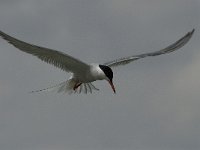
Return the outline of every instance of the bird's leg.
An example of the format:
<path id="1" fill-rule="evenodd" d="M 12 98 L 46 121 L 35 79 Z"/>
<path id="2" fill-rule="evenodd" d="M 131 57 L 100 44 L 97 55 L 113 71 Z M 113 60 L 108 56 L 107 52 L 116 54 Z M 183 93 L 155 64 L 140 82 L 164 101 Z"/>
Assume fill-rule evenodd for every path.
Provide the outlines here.
<path id="1" fill-rule="evenodd" d="M 73 90 L 75 91 L 82 83 L 76 83 L 74 86 Z"/>

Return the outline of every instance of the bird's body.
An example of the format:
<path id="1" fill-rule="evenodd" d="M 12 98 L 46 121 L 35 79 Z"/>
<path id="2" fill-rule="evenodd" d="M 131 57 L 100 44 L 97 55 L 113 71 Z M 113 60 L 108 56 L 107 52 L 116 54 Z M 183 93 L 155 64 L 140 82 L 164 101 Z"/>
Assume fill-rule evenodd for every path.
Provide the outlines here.
<path id="1" fill-rule="evenodd" d="M 34 91 L 35 92 L 43 91 L 56 88 L 58 92 L 66 92 L 71 93 L 75 92 L 75 93 L 79 92 L 80 94 L 83 90 L 86 93 L 90 92 L 91 94 L 93 90 L 99 90 L 91 83 L 97 80 L 107 80 L 111 86 L 111 87 L 115 94 L 115 88 L 113 84 L 113 72 L 111 68 L 114 67 L 121 65 L 124 65 L 136 60 L 150 56 L 156 56 L 172 52 L 180 48 L 186 44 L 190 39 L 193 35 L 194 29 L 193 30 L 171 45 L 163 49 L 154 52 L 137 55 L 122 58 L 102 64 L 88 64 L 77 59 L 67 54 L 54 50 L 47 48 L 42 47 L 27 43 L 17 39 L 1 31 L 0 32 L 0 36 L 11 44 L 17 48 L 22 51 L 33 55 L 44 61 L 57 67 L 67 72 L 71 72 L 73 74 L 72 75 L 68 80 L 57 85 L 52 87 L 40 90 Z"/>

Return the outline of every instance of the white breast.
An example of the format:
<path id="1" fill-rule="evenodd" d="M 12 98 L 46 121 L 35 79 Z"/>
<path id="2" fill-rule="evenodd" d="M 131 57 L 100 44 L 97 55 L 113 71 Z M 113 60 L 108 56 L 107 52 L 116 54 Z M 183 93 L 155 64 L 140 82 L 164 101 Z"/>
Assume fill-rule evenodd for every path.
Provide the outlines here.
<path id="1" fill-rule="evenodd" d="M 103 71 L 100 69 L 99 64 L 90 64 L 90 72 L 86 75 L 89 75 L 87 77 L 89 81 L 90 79 L 90 82 L 98 80 L 102 80 L 106 78 L 106 77 Z"/>

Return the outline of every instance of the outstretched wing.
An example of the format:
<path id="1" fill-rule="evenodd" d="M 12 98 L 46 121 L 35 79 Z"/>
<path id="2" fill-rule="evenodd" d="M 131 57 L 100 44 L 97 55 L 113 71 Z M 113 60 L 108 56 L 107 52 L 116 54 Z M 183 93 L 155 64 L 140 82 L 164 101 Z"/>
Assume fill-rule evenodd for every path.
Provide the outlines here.
<path id="1" fill-rule="evenodd" d="M 192 31 L 187 33 L 187 34 L 177 41 L 171 45 L 165 48 L 158 51 L 147 53 L 142 54 L 138 55 L 131 56 L 123 58 L 122 58 L 112 61 L 106 63 L 103 65 L 106 65 L 110 67 L 115 67 L 120 65 L 124 65 L 136 60 L 150 56 L 156 56 L 172 52 L 181 48 L 182 47 L 189 41 L 193 34 L 195 30 L 193 29 Z"/>
<path id="2" fill-rule="evenodd" d="M 0 36 L 15 47 L 22 51 L 33 55 L 37 57 L 43 61 L 53 65 L 65 71 L 69 72 L 78 73 L 82 73 L 88 69 L 89 67 L 89 65 L 83 62 L 68 55 L 58 51 L 42 47 L 30 44 L 17 39 L 1 31 L 0 32 Z"/>

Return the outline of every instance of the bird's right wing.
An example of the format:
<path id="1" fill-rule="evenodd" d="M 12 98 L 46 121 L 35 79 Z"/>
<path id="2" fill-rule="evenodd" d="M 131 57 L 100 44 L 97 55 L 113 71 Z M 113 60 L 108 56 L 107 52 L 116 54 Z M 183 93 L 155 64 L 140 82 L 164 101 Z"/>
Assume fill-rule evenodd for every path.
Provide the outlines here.
<path id="1" fill-rule="evenodd" d="M 106 63 L 103 65 L 106 65 L 110 67 L 115 67 L 120 65 L 124 65 L 136 60 L 150 56 L 156 56 L 172 52 L 179 49 L 185 45 L 190 39 L 192 36 L 194 32 L 194 28 L 192 31 L 187 33 L 187 34 L 177 41 L 169 46 L 165 48 L 158 51 L 147 53 L 142 54 L 138 55 L 129 56 L 129 57 L 122 58 L 112 61 Z"/>
<path id="2" fill-rule="evenodd" d="M 82 73 L 88 69 L 89 69 L 89 65 L 73 57 L 58 51 L 42 47 L 30 44 L 17 39 L 1 31 L 0 32 L 0 36 L 15 47 L 22 51 L 33 55 L 37 57 L 43 61 L 53 65 L 65 71 L 69 72 L 78 73 Z"/>

